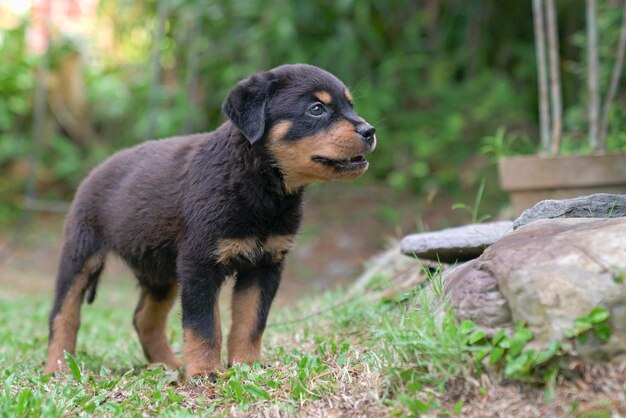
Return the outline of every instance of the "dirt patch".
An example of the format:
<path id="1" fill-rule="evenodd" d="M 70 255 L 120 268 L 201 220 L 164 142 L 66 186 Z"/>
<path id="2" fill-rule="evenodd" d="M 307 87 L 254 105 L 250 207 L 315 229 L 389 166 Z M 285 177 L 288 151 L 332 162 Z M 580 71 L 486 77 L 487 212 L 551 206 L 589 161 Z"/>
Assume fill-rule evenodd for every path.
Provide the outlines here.
<path id="1" fill-rule="evenodd" d="M 600 417 L 618 417 L 626 415 L 626 364 L 599 364 L 595 365 L 571 364 L 571 371 L 577 375 L 569 377 L 559 376 L 554 393 L 550 394 L 548 390 L 543 386 L 510 382 L 501 382 L 484 374 L 480 381 L 465 378 L 447 383 L 445 395 L 439 400 L 451 411 L 460 399 L 465 400 L 460 415 L 467 418 L 477 417 L 560 417 L 567 416 Z"/>

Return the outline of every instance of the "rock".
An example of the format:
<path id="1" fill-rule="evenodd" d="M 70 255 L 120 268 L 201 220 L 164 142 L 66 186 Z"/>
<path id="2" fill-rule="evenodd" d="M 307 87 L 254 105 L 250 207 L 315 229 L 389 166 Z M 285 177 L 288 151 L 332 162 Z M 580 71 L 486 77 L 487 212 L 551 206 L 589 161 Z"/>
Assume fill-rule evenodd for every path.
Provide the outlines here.
<path id="1" fill-rule="evenodd" d="M 541 219 L 568 218 L 614 218 L 626 216 L 626 195 L 601 193 L 571 199 L 559 200 L 545 200 L 538 203 L 531 208 L 523 212 L 514 222 L 514 230 L 530 222 Z"/>
<path id="2" fill-rule="evenodd" d="M 400 245 L 396 243 L 382 253 L 374 257 L 367 263 L 365 271 L 355 282 L 351 288 L 350 294 L 353 295 L 369 288 L 374 292 L 379 292 L 383 287 L 385 291 L 389 290 L 394 291 L 406 291 L 411 288 L 414 288 L 418 284 L 426 281 L 425 266 L 412 259 L 408 258 L 400 252 Z"/>
<path id="3" fill-rule="evenodd" d="M 446 229 L 439 231 L 414 234 L 406 236 L 401 242 L 400 248 L 403 254 L 451 264 L 457 262 L 471 260 L 481 255 L 487 246 L 491 245 L 512 229 L 512 221 L 501 221 L 489 223 L 476 224 Z"/>
<path id="4" fill-rule="evenodd" d="M 567 218 L 535 221 L 507 235 L 487 249 L 480 258 L 460 268 L 457 273 L 449 276 L 446 288 L 457 310 L 481 325 L 489 327 L 505 316 L 495 305 L 491 308 L 477 309 L 481 300 L 499 300 L 498 296 L 493 296 L 493 281 L 497 282 L 499 290 L 508 302 L 512 320 L 525 322 L 534 334 L 537 344 L 547 344 L 556 339 L 562 339 L 566 329 L 571 329 L 576 318 L 585 315 L 599 304 L 610 311 L 609 321 L 613 332 L 607 343 L 592 338 L 584 345 L 577 346 L 578 352 L 585 361 L 626 357 L 626 285 L 623 278 L 626 267 L 626 218 L 611 219 Z M 468 298 L 478 294 L 481 299 L 471 302 L 465 301 L 463 295 Z"/>
<path id="5" fill-rule="evenodd" d="M 499 290 L 497 280 L 489 273 L 475 267 L 479 259 L 475 259 L 450 270 L 444 277 L 445 285 L 444 290 L 455 309 L 457 317 L 462 320 L 469 319 L 482 326 L 489 334 L 493 334 L 500 328 L 507 328 L 513 326 L 510 309 L 506 300 Z"/>

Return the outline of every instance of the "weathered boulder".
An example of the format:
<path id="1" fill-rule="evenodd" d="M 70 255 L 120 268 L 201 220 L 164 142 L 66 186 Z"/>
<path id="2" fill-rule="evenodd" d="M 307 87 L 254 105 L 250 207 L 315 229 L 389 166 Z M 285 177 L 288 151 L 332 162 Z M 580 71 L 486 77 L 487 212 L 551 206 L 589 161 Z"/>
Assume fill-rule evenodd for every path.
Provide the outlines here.
<path id="1" fill-rule="evenodd" d="M 566 218 L 614 218 L 626 216 L 626 195 L 600 193 L 571 199 L 557 200 L 545 200 L 524 211 L 514 222 L 514 228 L 516 229 L 535 220 L 543 219 Z"/>
<path id="2" fill-rule="evenodd" d="M 626 357 L 626 284 L 622 281 L 626 267 L 626 218 L 611 219 L 568 218 L 535 221 L 509 234 L 488 248 L 481 257 L 451 273 L 446 280 L 446 288 L 452 302 L 461 316 L 489 328 L 495 323 L 506 318 L 505 310 L 509 308 L 512 321 L 524 321 L 533 332 L 538 343 L 544 343 L 563 338 L 565 330 L 573 328 L 574 319 L 587 313 L 600 304 L 610 311 L 609 321 L 613 332 L 608 342 L 604 343 L 596 339 L 591 339 L 584 345 L 577 347 L 579 353 L 585 360 L 594 360 Z M 477 294 L 484 300 L 498 300 L 490 309 L 467 309 L 468 305 L 478 304 L 464 300 Z M 493 281 L 497 283 L 499 291 L 508 303 L 504 305 L 494 291 Z"/>
<path id="3" fill-rule="evenodd" d="M 502 328 L 513 327 L 511 311 L 505 298 L 499 290 L 496 278 L 487 271 L 476 267 L 480 259 L 475 259 L 461 265 L 445 273 L 444 278 L 445 285 L 444 291 L 450 298 L 451 303 L 455 308 L 457 316 L 461 319 L 470 319 L 476 322 L 491 334 Z"/>
<path id="4" fill-rule="evenodd" d="M 403 254 L 450 264 L 457 262 L 470 260 L 480 256 L 487 247 L 495 242 L 512 229 L 512 221 L 496 222 L 477 224 L 451 228 L 433 232 L 428 232 L 408 235 L 401 241 L 400 248 Z"/>

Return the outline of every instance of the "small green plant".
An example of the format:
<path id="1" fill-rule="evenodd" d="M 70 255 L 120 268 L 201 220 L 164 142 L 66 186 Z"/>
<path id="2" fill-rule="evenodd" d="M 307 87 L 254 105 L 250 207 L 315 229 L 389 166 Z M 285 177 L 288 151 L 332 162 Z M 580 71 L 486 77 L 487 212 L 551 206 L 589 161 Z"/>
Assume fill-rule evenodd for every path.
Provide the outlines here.
<path id="1" fill-rule="evenodd" d="M 548 347 L 538 352 L 534 349 L 528 347 L 528 343 L 533 339 L 533 334 L 523 323 L 517 323 L 514 331 L 511 335 L 507 335 L 504 329 L 499 330 L 493 337 L 488 338 L 482 330 L 476 329 L 469 336 L 468 343 L 476 349 L 474 358 L 479 368 L 486 358 L 489 366 L 503 366 L 503 373 L 506 378 L 524 381 L 535 381 L 535 371 L 552 359 L 559 348 L 559 344 L 552 344 Z"/>
<path id="2" fill-rule="evenodd" d="M 609 268 L 613 281 L 617 284 L 623 284 L 626 278 L 626 269 L 622 268 L 618 266 L 611 266 L 610 269 Z"/>
<path id="3" fill-rule="evenodd" d="M 506 128 L 504 127 L 499 127 L 493 135 L 487 135 L 482 138 L 480 150 L 482 154 L 490 156 L 494 162 L 495 162 L 504 157 L 516 155 L 531 154 L 535 152 L 536 146 L 529 138 L 527 135 L 515 133 L 507 133 Z"/>
<path id="4" fill-rule="evenodd" d="M 585 343 L 588 339 L 590 334 L 592 333 L 602 341 L 604 342 L 608 341 L 611 335 L 611 328 L 608 319 L 610 315 L 610 311 L 600 306 L 596 306 L 587 314 L 576 318 L 574 322 L 574 328 L 565 330 L 565 335 L 570 338 L 576 338 L 578 342 Z"/>
<path id="5" fill-rule="evenodd" d="M 552 341 L 548 346 L 541 349 L 532 348 L 531 343 L 534 337 L 532 332 L 524 323 L 516 323 L 513 334 L 507 335 L 505 329 L 501 329 L 490 338 L 470 320 L 463 325 L 468 336 L 467 343 L 474 348 L 474 359 L 479 369 L 486 361 L 489 366 L 497 366 L 502 367 L 504 376 L 511 379 L 528 382 L 544 382 L 549 389 L 556 381 L 556 376 L 558 372 L 557 359 L 570 353 L 572 349 L 569 341 Z M 569 339 L 575 339 L 579 342 L 583 343 L 587 341 L 591 332 L 604 342 L 610 338 L 611 330 L 608 320 L 610 314 L 608 310 L 600 306 L 593 308 L 588 314 L 575 318 L 573 328 L 565 331 L 565 336 Z"/>
<path id="6" fill-rule="evenodd" d="M 452 207 L 453 210 L 461 209 L 466 211 L 470 214 L 472 223 L 480 223 L 485 221 L 491 218 L 491 215 L 484 215 L 479 218 L 479 209 L 481 201 L 483 196 L 485 184 L 485 179 L 483 178 L 476 193 L 473 206 L 469 206 L 463 203 L 455 203 Z"/>
<path id="7" fill-rule="evenodd" d="M 437 299 L 441 299 L 444 295 L 444 282 L 443 267 L 440 261 L 438 261 L 436 266 L 429 265 L 423 264 L 417 259 L 426 277 L 429 287 L 433 294 Z M 413 292 L 412 297 L 415 298 L 415 292 Z"/>

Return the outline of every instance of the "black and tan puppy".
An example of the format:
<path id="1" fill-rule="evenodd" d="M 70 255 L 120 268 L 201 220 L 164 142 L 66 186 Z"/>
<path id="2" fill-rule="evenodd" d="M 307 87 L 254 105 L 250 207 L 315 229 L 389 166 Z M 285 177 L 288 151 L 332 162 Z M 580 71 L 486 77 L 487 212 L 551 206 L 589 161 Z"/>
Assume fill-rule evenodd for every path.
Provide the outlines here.
<path id="1" fill-rule="evenodd" d="M 261 339 L 271 304 L 278 287 L 284 260 L 301 220 L 303 188 L 315 181 L 357 178 L 369 167 L 365 157 L 376 146 L 375 129 L 354 112 L 351 94 L 341 81 L 330 73 L 309 65 L 286 65 L 253 76 L 236 84 L 222 107 L 229 119 L 214 132 L 146 142 L 115 154 L 95 169 L 79 187 L 66 222 L 64 241 L 50 321 L 48 356 L 45 371 L 52 372 L 65 367 L 63 351 L 75 352 L 82 300 L 93 301 L 97 283 L 108 252 L 116 252 L 128 263 L 139 281 L 141 292 L 133 321 L 147 359 L 177 368 L 180 364 L 168 345 L 165 329 L 167 315 L 181 288 L 184 353 L 188 376 L 212 375 L 223 369 L 220 358 L 222 337 L 217 299 L 226 276 L 235 276 L 232 304 L 232 326 L 228 339 L 228 363 L 253 362 L 260 358 Z"/>

